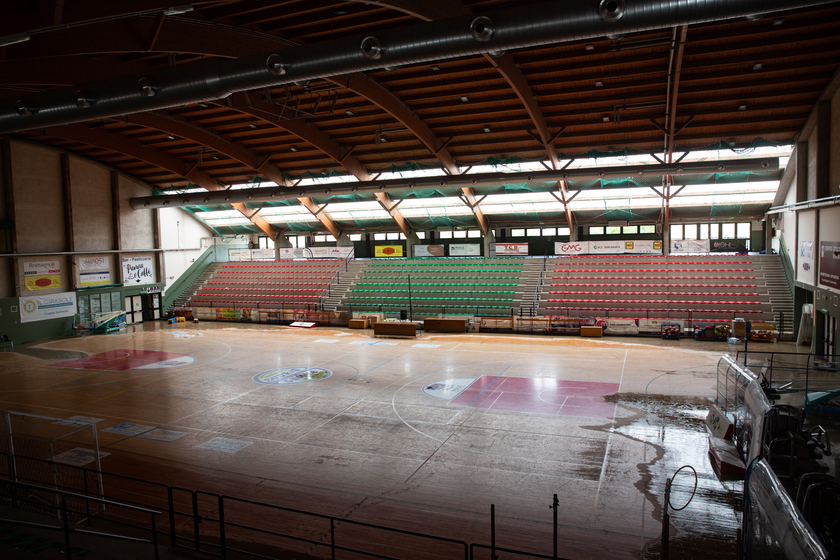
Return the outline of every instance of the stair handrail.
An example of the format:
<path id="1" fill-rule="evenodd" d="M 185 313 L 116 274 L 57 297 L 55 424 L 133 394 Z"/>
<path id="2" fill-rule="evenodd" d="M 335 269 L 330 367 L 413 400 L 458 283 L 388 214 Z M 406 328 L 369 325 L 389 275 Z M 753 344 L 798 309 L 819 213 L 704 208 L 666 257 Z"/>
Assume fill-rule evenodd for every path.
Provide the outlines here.
<path id="1" fill-rule="evenodd" d="M 181 297 L 206 270 L 209 266 L 215 262 L 215 246 L 209 246 L 202 255 L 195 259 L 191 266 L 172 284 L 166 288 L 163 295 L 162 308 L 162 314 L 165 315 L 177 299 Z"/>

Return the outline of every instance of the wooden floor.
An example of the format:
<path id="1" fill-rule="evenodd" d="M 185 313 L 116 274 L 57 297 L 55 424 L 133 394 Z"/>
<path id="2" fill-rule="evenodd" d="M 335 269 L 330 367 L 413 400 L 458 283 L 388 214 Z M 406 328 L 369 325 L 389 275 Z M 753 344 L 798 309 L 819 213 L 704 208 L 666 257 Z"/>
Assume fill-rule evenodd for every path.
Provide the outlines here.
<path id="1" fill-rule="evenodd" d="M 672 540 L 690 553 L 713 550 L 725 558 L 735 557 L 735 531 L 740 521 L 731 506 L 738 481 L 720 481 L 711 468 L 702 418 L 715 390 L 715 367 L 727 344 L 710 342 L 501 335 L 423 335 L 416 340 L 371 338 L 372 332 L 213 323 L 171 325 L 160 322 L 130 327 L 125 333 L 50 341 L 0 354 L 0 408 L 62 418 L 81 416 L 96 419 L 104 470 L 351 519 L 481 543 L 490 543 L 490 504 L 496 504 L 497 546 L 550 555 L 552 551 L 552 495 L 558 494 L 559 556 L 574 559 L 658 557 L 664 484 L 682 464 L 692 465 L 699 474 L 699 491 L 687 509 L 672 515 Z M 674 506 L 688 499 L 695 479 L 684 471 L 675 483 Z M 318 546 L 299 550 L 323 556 Z M 778 344 L 761 348 L 790 351 Z"/>

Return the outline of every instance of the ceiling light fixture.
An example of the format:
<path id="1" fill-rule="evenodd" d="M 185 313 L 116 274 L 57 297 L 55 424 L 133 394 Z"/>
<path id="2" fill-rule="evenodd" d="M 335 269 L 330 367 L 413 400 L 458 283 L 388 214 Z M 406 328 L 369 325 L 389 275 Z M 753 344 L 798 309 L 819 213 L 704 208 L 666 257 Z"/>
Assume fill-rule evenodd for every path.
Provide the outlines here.
<path id="1" fill-rule="evenodd" d="M 468 102 L 469 100 L 470 99 L 466 96 L 461 96 L 460 99 L 460 101 L 464 102 Z"/>
<path id="2" fill-rule="evenodd" d="M 174 6 L 163 9 L 163 14 L 168 16 L 177 15 L 193 11 L 194 7 L 191 5 L 181 5 L 177 6 Z"/>
<path id="3" fill-rule="evenodd" d="M 214 155 L 213 157 L 212 155 L 212 159 L 218 161 L 220 159 L 219 156 Z"/>
<path id="4" fill-rule="evenodd" d="M 249 128 L 254 129 L 258 126 L 254 123 L 249 123 L 248 126 Z"/>
<path id="5" fill-rule="evenodd" d="M 207 104 L 203 103 L 198 103 L 198 106 L 203 108 L 207 108 L 208 106 Z"/>
<path id="6" fill-rule="evenodd" d="M 168 134 L 167 139 L 171 140 L 175 140 L 175 137 L 173 135 L 169 135 Z"/>
<path id="7" fill-rule="evenodd" d="M 483 127 L 483 132 L 488 133 L 492 132 L 488 124 Z"/>
<path id="8" fill-rule="evenodd" d="M 745 111 L 747 109 L 747 105 L 745 104 L 741 105 L 738 108 L 739 111 Z"/>
<path id="9" fill-rule="evenodd" d="M 437 65 L 431 65 L 430 68 L 433 71 L 439 71 L 440 69 L 441 68 Z"/>
<path id="10" fill-rule="evenodd" d="M 590 51 L 594 51 L 595 49 L 595 45 L 593 44 L 586 44 L 585 46 L 585 50 Z"/>
<path id="11" fill-rule="evenodd" d="M 761 63 L 757 63 L 752 67 L 753 71 L 757 71 L 762 69 L 763 68 L 763 64 Z"/>
<path id="12" fill-rule="evenodd" d="M 599 81 L 596 81 L 594 85 L 596 86 L 594 87 L 603 87 L 603 82 Z"/>
<path id="13" fill-rule="evenodd" d="M 776 26 L 781 25 L 785 22 L 785 18 L 784 17 L 780 17 L 775 19 L 774 20 L 772 24 L 772 25 Z"/>
<path id="14" fill-rule="evenodd" d="M 606 116 L 602 117 L 602 122 L 610 122 L 610 118 L 609 116 Z"/>
<path id="15" fill-rule="evenodd" d="M 295 146 L 291 146 L 290 149 L 291 152 L 297 152 L 298 150 Z"/>
<path id="16" fill-rule="evenodd" d="M 348 116 L 354 116 L 354 112 L 351 110 L 349 109 L 345 111 L 345 114 Z"/>
<path id="17" fill-rule="evenodd" d="M 16 34 L 0 37 L 0 47 L 3 47 L 24 42 L 29 41 L 31 37 L 28 33 L 20 33 Z"/>

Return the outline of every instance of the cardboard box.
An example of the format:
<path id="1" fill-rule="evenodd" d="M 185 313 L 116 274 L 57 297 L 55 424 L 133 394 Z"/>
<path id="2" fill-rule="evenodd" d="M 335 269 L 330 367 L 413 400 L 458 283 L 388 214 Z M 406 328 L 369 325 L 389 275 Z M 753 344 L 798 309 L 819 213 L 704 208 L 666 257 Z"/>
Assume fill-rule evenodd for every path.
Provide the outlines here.
<path id="1" fill-rule="evenodd" d="M 348 325 L 349 329 L 364 329 L 369 328 L 370 323 L 369 319 L 350 319 Z"/>
<path id="2" fill-rule="evenodd" d="M 600 338 L 603 334 L 601 326 L 581 326 L 580 331 L 580 337 L 596 337 Z"/>
<path id="3" fill-rule="evenodd" d="M 734 320 L 732 323 L 732 329 L 731 336 L 742 339 L 746 337 L 746 322 L 742 320 Z"/>

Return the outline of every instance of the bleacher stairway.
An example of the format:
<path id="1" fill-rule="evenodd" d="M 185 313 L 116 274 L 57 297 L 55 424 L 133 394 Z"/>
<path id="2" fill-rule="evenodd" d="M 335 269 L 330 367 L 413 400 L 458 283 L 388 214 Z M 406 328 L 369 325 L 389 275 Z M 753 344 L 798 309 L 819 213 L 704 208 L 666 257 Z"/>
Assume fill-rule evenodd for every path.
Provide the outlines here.
<path id="1" fill-rule="evenodd" d="M 346 270 L 339 272 L 338 279 L 330 288 L 323 302 L 323 310 L 330 312 L 336 311 L 350 289 L 354 286 L 363 270 L 365 269 L 370 261 L 366 260 L 353 260 L 348 263 Z"/>

